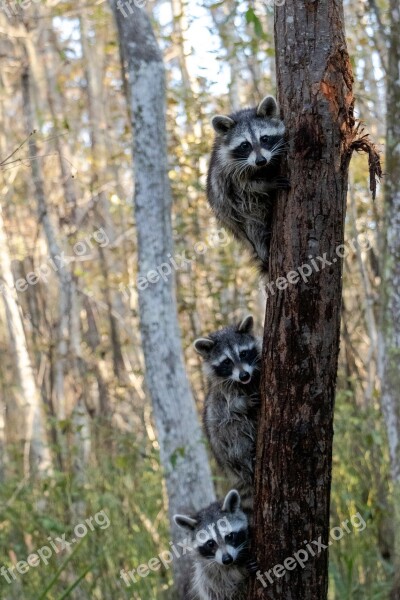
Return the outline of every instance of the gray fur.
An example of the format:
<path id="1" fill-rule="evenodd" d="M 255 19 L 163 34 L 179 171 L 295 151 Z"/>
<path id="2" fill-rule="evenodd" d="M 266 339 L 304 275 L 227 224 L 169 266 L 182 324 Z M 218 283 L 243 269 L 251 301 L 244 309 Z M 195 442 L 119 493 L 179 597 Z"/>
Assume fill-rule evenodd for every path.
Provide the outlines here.
<path id="1" fill-rule="evenodd" d="M 204 369 L 208 379 L 208 391 L 205 401 L 203 417 L 204 428 L 212 451 L 218 463 L 227 476 L 230 484 L 239 490 L 244 508 L 251 511 L 253 503 L 253 480 L 258 409 L 260 401 L 260 376 L 261 342 L 253 333 L 253 318 L 248 316 L 235 326 L 231 326 L 215 332 L 204 338 L 197 339 L 194 346 L 204 360 Z M 250 379 L 244 383 L 239 380 L 242 373 L 248 373 Z M 239 353 L 244 350 L 249 354 L 242 359 Z M 225 369 L 224 363 L 227 358 L 229 363 Z"/>
<path id="2" fill-rule="evenodd" d="M 283 122 L 279 119 L 276 101 L 272 96 L 266 96 L 256 108 L 241 110 L 228 116 L 218 115 L 211 119 L 216 135 L 209 168 L 207 183 L 208 200 L 219 221 L 250 249 L 261 270 L 268 271 L 268 262 L 272 206 L 276 196 L 276 189 L 288 187 L 288 181 L 279 176 L 280 159 L 285 150 L 285 128 Z M 252 145 L 248 152 L 239 149 L 243 142 Z"/>
<path id="3" fill-rule="evenodd" d="M 246 600 L 247 594 L 248 570 L 246 566 L 249 557 L 248 553 L 249 541 L 249 528 L 247 516 L 240 508 L 240 496 L 236 490 L 231 490 L 222 502 L 216 502 L 192 516 L 182 515 L 175 515 L 174 519 L 177 525 L 189 532 L 190 545 L 195 549 L 191 554 L 193 565 L 193 571 L 188 578 L 187 594 L 185 600 Z M 204 545 L 207 541 L 212 539 L 214 546 L 209 555 L 205 556 Z M 230 543 L 226 536 L 232 533 L 240 535 L 240 539 L 234 540 Z M 223 564 L 221 558 L 228 555 L 232 558 L 231 564 Z"/>

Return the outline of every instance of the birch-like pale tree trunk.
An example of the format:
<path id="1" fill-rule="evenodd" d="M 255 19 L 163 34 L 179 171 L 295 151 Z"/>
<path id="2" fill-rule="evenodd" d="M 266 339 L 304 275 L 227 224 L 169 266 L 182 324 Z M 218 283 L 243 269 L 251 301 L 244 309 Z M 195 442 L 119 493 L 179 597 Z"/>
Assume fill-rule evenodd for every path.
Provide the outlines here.
<path id="1" fill-rule="evenodd" d="M 133 121 L 135 194 L 134 199 L 138 241 L 139 269 L 139 299 L 141 330 L 146 370 L 146 382 L 152 399 L 162 463 L 167 485 L 170 515 L 183 510 L 195 511 L 205 506 L 215 498 L 205 446 L 202 441 L 194 400 L 184 368 L 176 304 L 173 273 L 164 281 L 160 276 L 155 284 L 147 280 L 147 274 L 169 260 L 173 252 L 171 216 L 171 195 L 167 172 L 165 113 L 165 77 L 163 61 L 147 14 L 135 6 L 132 16 L 128 10 L 125 17 L 112 3 L 118 27 L 121 47 L 129 80 L 129 100 Z M 188 571 L 187 557 L 181 557 L 175 564 L 175 578 L 178 597 L 182 597 L 184 581 Z M 174 540 L 182 539 L 179 531 L 173 525 L 172 534 Z"/>
<path id="2" fill-rule="evenodd" d="M 400 35 L 400 0 L 390 0 L 389 9 L 390 29 L 388 55 L 387 120 L 386 149 L 385 202 L 386 218 L 386 243 L 384 259 L 382 295 L 382 320 L 379 345 L 379 366 L 381 382 L 381 404 L 387 431 L 390 457 L 390 470 L 393 488 L 394 514 L 392 526 L 395 538 L 394 557 L 394 567 L 395 579 L 390 600 L 400 600 Z"/>
<path id="3" fill-rule="evenodd" d="M 0 205 L 0 294 L 4 302 L 11 347 L 15 359 L 15 363 L 22 400 L 22 412 L 21 419 L 24 430 L 24 472 L 27 477 L 31 472 L 37 472 L 41 475 L 51 472 L 51 456 L 47 440 L 45 420 L 40 394 L 37 387 L 27 345 L 20 307 L 15 289 L 7 240 L 2 214 L 2 210 Z"/>

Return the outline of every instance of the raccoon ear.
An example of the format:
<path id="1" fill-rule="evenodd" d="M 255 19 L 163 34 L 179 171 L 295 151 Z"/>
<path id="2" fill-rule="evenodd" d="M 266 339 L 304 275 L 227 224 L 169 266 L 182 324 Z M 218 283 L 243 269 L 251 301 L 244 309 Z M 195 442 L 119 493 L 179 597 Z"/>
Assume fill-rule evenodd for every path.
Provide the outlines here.
<path id="1" fill-rule="evenodd" d="M 234 512 L 240 508 L 241 501 L 240 496 L 237 490 L 233 489 L 229 491 L 224 500 L 222 508 L 222 511 L 233 513 Z"/>
<path id="2" fill-rule="evenodd" d="M 278 109 L 276 101 L 274 97 L 270 96 L 266 96 L 260 103 L 257 108 L 257 116 L 266 118 L 276 117 L 278 113 Z"/>
<path id="3" fill-rule="evenodd" d="M 194 343 L 194 347 L 197 353 L 204 357 L 207 357 L 214 345 L 214 343 L 211 339 L 207 338 L 198 338 Z"/>
<path id="4" fill-rule="evenodd" d="M 221 134 L 221 135 L 225 134 L 235 125 L 235 121 L 233 121 L 230 117 L 221 115 L 217 115 L 212 118 L 211 123 L 213 127 L 217 134 Z"/>
<path id="5" fill-rule="evenodd" d="M 252 316 L 253 315 L 247 315 L 239 324 L 237 330 L 240 333 L 251 333 L 254 324 L 254 320 Z"/>
<path id="6" fill-rule="evenodd" d="M 190 517 L 185 515 L 176 514 L 172 517 L 176 525 L 181 528 L 185 529 L 194 530 L 197 525 L 197 521 L 194 519 Z"/>

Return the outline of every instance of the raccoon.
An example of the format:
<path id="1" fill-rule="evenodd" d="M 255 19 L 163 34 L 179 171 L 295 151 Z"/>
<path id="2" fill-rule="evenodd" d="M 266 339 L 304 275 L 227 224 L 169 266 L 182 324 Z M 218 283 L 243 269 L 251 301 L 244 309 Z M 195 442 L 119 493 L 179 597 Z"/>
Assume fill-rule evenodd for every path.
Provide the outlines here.
<path id="1" fill-rule="evenodd" d="M 190 532 L 191 546 L 196 551 L 192 556 L 194 567 L 194 571 L 188 583 L 188 592 L 184 600 L 245 600 L 249 573 L 248 565 L 249 557 L 249 529 L 246 514 L 241 510 L 239 493 L 235 490 L 231 490 L 226 496 L 222 503 L 217 501 L 193 516 L 175 514 L 174 521 L 178 526 Z"/>
<path id="2" fill-rule="evenodd" d="M 257 418 L 260 399 L 260 379 L 261 345 L 260 341 L 253 333 L 254 319 L 250 314 L 236 326 L 231 326 L 215 332 L 204 338 L 197 339 L 194 344 L 195 350 L 204 358 L 204 369 L 208 379 L 208 392 L 206 397 L 203 415 L 203 424 L 212 451 L 217 461 L 226 474 L 232 487 L 237 488 L 241 495 L 243 507 L 251 511 L 253 502 L 253 480 Z"/>
<path id="3" fill-rule="evenodd" d="M 266 96 L 256 108 L 247 108 L 226 116 L 217 115 L 213 117 L 212 122 L 216 135 L 207 178 L 207 193 L 209 203 L 220 223 L 229 230 L 250 249 L 261 271 L 267 273 L 268 267 L 272 206 L 276 196 L 276 190 L 290 187 L 288 180 L 279 176 L 280 160 L 286 148 L 284 123 L 278 116 L 277 104 L 273 96 Z"/>

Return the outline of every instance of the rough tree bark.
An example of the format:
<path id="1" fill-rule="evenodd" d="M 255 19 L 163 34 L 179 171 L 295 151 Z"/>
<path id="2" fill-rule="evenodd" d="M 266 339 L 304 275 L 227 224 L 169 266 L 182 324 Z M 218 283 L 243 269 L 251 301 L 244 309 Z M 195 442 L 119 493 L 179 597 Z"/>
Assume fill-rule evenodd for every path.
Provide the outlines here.
<path id="1" fill-rule="evenodd" d="M 400 4 L 399 0 L 390 0 L 389 14 L 390 24 L 388 59 L 386 159 L 385 194 L 386 220 L 386 238 L 383 274 L 382 299 L 382 320 L 379 344 L 379 367 L 381 382 L 381 403 L 387 431 L 390 455 L 390 469 L 393 488 L 394 508 L 394 515 L 392 526 L 395 535 L 394 562 L 395 578 L 390 600 L 400 600 L 400 407 L 399 403 L 400 391 L 400 140 Z"/>
<path id="2" fill-rule="evenodd" d="M 199 510 L 214 499 L 214 492 L 205 448 L 201 440 L 201 434 L 194 402 L 184 367 L 174 288 L 174 278 L 172 273 L 163 279 L 157 276 L 157 267 L 167 263 L 173 254 L 171 217 L 171 197 L 167 171 L 165 116 L 165 81 L 163 61 L 147 13 L 133 6 L 131 15 L 128 5 L 124 5 L 125 15 L 112 3 L 118 27 L 122 54 L 129 79 L 128 94 L 133 119 L 135 195 L 134 199 L 138 241 L 139 269 L 138 288 L 142 339 L 146 370 L 146 382 L 152 399 L 161 459 L 165 474 L 168 493 L 170 514 L 184 510 Z M 182 597 L 183 584 L 188 571 L 188 560 L 184 557 L 175 562 L 176 597 Z M 178 529 L 172 527 L 173 540 L 182 539 Z"/>
<path id="3" fill-rule="evenodd" d="M 370 151 L 372 172 L 375 165 L 373 149 L 366 137 L 358 136 L 353 115 L 352 73 L 346 46 L 342 0 L 301 1 L 287 0 L 275 9 L 275 28 L 278 98 L 288 133 L 287 175 L 291 182 L 291 191 L 281 194 L 275 205 L 270 260 L 270 283 L 268 287 L 263 356 L 262 399 L 256 464 L 255 547 L 261 572 L 269 574 L 252 582 L 250 599 L 321 600 L 327 599 L 328 577 L 328 551 L 313 545 L 315 556 L 310 553 L 304 568 L 292 566 L 272 569 L 299 550 L 306 550 L 304 542 L 320 541 L 328 546 L 333 429 L 333 413 L 339 346 L 342 282 L 342 264 L 348 168 L 353 148 Z M 303 265 L 302 276 L 293 272 Z"/>

